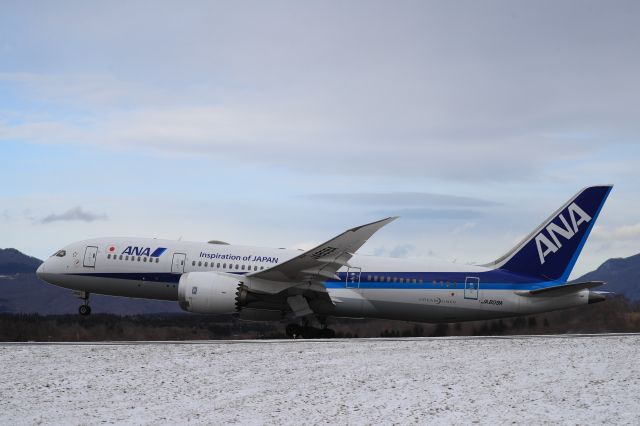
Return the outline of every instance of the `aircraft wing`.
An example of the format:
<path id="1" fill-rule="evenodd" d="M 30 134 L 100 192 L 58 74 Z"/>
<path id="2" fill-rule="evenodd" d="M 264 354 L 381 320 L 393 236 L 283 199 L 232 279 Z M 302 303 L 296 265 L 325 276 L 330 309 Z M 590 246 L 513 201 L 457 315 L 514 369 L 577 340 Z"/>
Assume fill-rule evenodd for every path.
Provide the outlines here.
<path id="1" fill-rule="evenodd" d="M 247 276 L 259 282 L 265 280 L 269 282 L 290 283 L 290 285 L 277 286 L 281 289 L 292 287 L 305 282 L 321 282 L 327 279 L 338 279 L 336 272 L 342 267 L 349 267 L 348 261 L 359 248 L 376 232 L 382 227 L 398 218 L 391 217 L 350 229 L 320 245 L 297 256 L 285 262 L 264 270 L 247 274 Z M 257 287 L 252 289 L 260 291 Z"/>
<path id="2" fill-rule="evenodd" d="M 559 296 L 576 292 L 581 290 L 593 288 L 605 284 L 601 281 L 592 281 L 588 282 L 580 282 L 531 290 L 521 291 L 517 291 L 516 294 L 527 297 L 536 296 Z"/>

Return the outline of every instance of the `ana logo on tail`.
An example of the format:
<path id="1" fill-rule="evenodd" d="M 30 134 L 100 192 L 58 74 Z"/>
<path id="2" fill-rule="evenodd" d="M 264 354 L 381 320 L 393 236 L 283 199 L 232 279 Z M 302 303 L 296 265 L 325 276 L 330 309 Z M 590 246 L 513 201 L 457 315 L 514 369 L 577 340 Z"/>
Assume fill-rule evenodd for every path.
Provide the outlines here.
<path id="1" fill-rule="evenodd" d="M 548 235 L 544 235 L 544 231 L 540 232 L 535 238 L 536 245 L 541 265 L 545 263 L 545 258 L 550 254 L 556 252 L 563 246 L 557 235 L 562 236 L 565 240 L 569 240 L 578 232 L 579 226 L 583 223 L 587 223 L 591 221 L 591 217 L 574 202 L 567 208 L 567 212 L 571 221 L 570 225 L 562 212 L 558 217 L 562 223 L 562 227 L 556 223 L 550 222 L 545 229 Z"/>

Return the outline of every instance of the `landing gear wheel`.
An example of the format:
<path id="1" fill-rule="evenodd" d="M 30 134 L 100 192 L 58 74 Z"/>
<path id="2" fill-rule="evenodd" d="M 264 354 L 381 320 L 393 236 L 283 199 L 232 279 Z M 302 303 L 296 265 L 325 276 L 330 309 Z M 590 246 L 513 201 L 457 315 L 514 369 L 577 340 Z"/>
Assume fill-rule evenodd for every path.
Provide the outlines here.
<path id="1" fill-rule="evenodd" d="M 86 291 L 78 290 L 74 291 L 74 293 L 77 297 L 83 301 L 83 304 L 79 307 L 78 311 L 81 316 L 86 316 L 90 314 L 91 313 L 91 309 L 89 305 L 89 299 L 90 293 Z"/>
<path id="2" fill-rule="evenodd" d="M 79 309 L 78 310 L 79 314 L 83 316 L 87 316 L 91 313 L 91 309 L 89 305 L 80 305 Z"/>

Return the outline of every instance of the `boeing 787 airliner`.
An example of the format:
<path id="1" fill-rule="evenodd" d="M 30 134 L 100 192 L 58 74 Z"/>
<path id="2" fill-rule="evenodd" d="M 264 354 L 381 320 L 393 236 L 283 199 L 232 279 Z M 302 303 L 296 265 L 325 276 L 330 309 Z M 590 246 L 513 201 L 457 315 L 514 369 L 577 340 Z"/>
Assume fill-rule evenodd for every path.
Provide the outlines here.
<path id="1" fill-rule="evenodd" d="M 289 336 L 316 337 L 332 337 L 334 332 L 325 326 L 328 317 L 378 318 L 426 322 L 456 322 L 526 315 L 578 306 L 605 300 L 604 294 L 592 290 L 603 282 L 566 283 L 571 271 L 612 187 L 612 185 L 591 186 L 580 191 L 505 255 L 488 264 L 473 266 L 448 263 L 429 264 L 416 261 L 356 255 L 356 251 L 378 230 L 397 218 L 391 217 L 351 229 L 306 252 L 291 250 L 232 245 L 218 241 L 203 243 L 142 238 L 112 237 L 91 239 L 73 243 L 56 252 L 37 269 L 38 276 L 49 283 L 74 290 L 84 302 L 79 308 L 80 315 L 90 314 L 89 293 L 177 301 L 185 311 L 206 314 L 233 314 L 244 320 L 267 321 L 289 317 L 295 320 L 286 329 Z"/>

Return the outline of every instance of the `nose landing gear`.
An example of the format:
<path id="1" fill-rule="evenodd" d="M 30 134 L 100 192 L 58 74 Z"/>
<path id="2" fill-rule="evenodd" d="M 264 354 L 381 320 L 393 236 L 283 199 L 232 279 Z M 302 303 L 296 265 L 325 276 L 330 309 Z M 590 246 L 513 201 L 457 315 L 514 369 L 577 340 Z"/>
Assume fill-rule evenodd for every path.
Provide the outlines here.
<path id="1" fill-rule="evenodd" d="M 87 316 L 91 314 L 91 308 L 89 304 L 89 297 L 90 293 L 89 292 L 81 291 L 75 291 L 76 295 L 82 300 L 83 300 L 83 304 L 79 306 L 78 311 L 81 316 Z"/>

